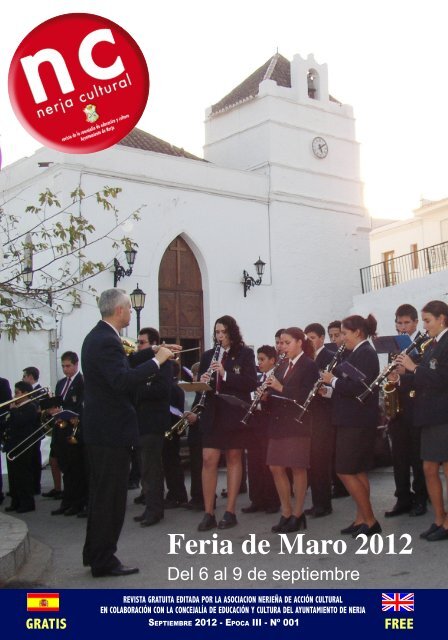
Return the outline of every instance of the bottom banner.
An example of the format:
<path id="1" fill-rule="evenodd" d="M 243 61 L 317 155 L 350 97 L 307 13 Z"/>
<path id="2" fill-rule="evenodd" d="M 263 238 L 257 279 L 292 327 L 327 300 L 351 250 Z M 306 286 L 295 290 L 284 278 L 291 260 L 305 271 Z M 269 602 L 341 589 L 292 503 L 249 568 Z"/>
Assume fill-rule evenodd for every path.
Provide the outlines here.
<path id="1" fill-rule="evenodd" d="M 434 629 L 442 630 L 444 626 L 447 590 L 416 590 L 412 592 L 401 592 L 382 590 L 176 590 L 124 590 L 116 589 L 74 590 L 65 589 L 44 593 L 35 591 L 3 590 L 1 594 L 2 614 L 2 636 L 16 640 L 30 636 L 76 640 L 103 635 L 109 639 L 132 635 L 133 640 L 153 637 L 170 640 L 206 639 L 212 633 L 215 638 L 294 638 L 299 635 L 304 638 L 338 637 L 387 638 L 399 631 L 404 638 L 409 631 L 413 638 L 424 638 Z"/>

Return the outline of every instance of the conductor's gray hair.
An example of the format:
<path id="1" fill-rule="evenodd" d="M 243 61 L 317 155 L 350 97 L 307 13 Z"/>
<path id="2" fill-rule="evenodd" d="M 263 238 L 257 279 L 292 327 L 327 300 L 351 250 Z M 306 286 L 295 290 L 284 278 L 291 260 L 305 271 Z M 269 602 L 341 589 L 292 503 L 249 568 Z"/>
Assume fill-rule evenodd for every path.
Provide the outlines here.
<path id="1" fill-rule="evenodd" d="M 99 310 L 102 318 L 113 316 L 116 308 L 120 306 L 125 306 L 129 304 L 130 300 L 128 294 L 122 289 L 113 288 L 103 291 L 101 294 L 98 303 Z"/>

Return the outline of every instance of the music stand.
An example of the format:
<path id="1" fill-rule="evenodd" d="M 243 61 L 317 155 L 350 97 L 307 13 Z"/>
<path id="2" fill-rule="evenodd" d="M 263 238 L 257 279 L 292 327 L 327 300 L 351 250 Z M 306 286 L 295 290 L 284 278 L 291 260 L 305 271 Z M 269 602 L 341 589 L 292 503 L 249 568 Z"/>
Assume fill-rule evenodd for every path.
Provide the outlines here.
<path id="1" fill-rule="evenodd" d="M 388 354 L 393 353 L 398 353 L 402 351 L 408 347 L 412 342 L 408 334 L 399 334 L 392 336 L 384 336 L 373 338 L 372 342 L 374 347 L 378 353 L 384 353 Z"/>

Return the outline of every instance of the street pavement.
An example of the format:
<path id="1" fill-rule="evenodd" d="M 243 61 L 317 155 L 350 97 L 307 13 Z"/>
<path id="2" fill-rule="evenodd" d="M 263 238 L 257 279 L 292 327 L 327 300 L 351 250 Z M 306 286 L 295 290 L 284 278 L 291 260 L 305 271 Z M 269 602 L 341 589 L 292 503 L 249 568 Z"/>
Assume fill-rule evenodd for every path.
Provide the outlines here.
<path id="1" fill-rule="evenodd" d="M 242 514 L 240 508 L 249 504 L 248 494 L 238 497 L 238 526 L 230 530 L 199 533 L 196 528 L 203 514 L 182 509 L 167 510 L 163 521 L 152 527 L 143 528 L 132 519 L 143 510 L 132 501 L 140 493 L 136 490 L 128 491 L 128 508 L 117 554 L 123 564 L 140 567 L 139 574 L 123 577 L 92 578 L 89 569 L 82 566 L 81 554 L 85 533 L 86 520 L 75 517 L 51 516 L 50 512 L 58 507 L 58 501 L 37 497 L 37 511 L 20 515 L 28 526 L 33 543 L 31 556 L 22 571 L 8 583 L 7 588 L 145 588 L 158 589 L 173 588 L 196 589 L 225 588 L 240 589 L 253 587 L 274 589 L 379 588 L 397 589 L 446 588 L 446 559 L 448 541 L 430 543 L 418 537 L 433 521 L 431 509 L 422 517 L 413 518 L 406 514 L 390 519 L 384 518 L 384 511 L 390 509 L 395 502 L 392 471 L 388 468 L 371 472 L 372 500 L 376 515 L 383 528 L 382 538 L 376 537 L 364 549 L 360 541 L 340 534 L 340 529 L 351 523 L 355 514 L 351 498 L 333 500 L 333 515 L 318 519 L 308 518 L 308 529 L 281 539 L 279 535 L 271 533 L 271 526 L 278 521 L 279 514 L 269 515 L 264 513 Z M 225 485 L 225 469 L 219 469 L 217 517 L 221 517 L 225 509 L 225 500 L 219 496 Z M 208 541 L 233 552 L 225 554 L 213 553 L 212 544 L 204 544 L 205 554 L 197 553 L 200 541 Z M 50 472 L 46 469 L 43 473 L 43 492 L 51 488 Z M 184 534 L 178 537 L 179 547 L 170 549 L 170 534 Z M 242 553 L 251 551 L 247 541 L 252 533 L 256 553 Z M 310 497 L 308 493 L 305 507 L 310 506 Z"/>

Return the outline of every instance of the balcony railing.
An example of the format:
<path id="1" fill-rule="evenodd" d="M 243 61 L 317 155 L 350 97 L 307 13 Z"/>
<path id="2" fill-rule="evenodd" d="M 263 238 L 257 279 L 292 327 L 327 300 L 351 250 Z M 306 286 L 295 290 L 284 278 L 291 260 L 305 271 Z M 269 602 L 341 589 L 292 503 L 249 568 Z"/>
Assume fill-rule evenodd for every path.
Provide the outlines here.
<path id="1" fill-rule="evenodd" d="M 375 264 L 360 269 L 362 293 L 366 293 L 422 277 L 432 273 L 448 269 L 448 241 L 425 248 Z"/>

